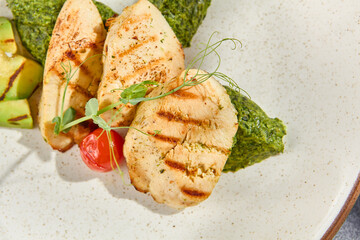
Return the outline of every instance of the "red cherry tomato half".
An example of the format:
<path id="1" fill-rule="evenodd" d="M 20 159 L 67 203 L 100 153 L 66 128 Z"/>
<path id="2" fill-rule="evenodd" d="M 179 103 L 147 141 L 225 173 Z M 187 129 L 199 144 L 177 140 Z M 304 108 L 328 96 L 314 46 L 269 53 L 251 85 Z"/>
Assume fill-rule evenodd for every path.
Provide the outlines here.
<path id="1" fill-rule="evenodd" d="M 94 131 L 84 138 L 80 144 L 80 150 L 81 156 L 85 164 L 91 169 L 95 171 L 102 172 L 107 172 L 113 170 L 111 163 L 110 153 L 109 142 L 106 131 L 103 132 L 103 129 L 99 128 Z M 114 152 L 117 162 L 119 163 L 123 156 L 123 147 L 124 141 L 122 137 L 115 131 L 111 130 L 111 135 L 113 143 Z M 115 158 L 113 160 L 112 164 L 115 169 L 116 167 Z"/>

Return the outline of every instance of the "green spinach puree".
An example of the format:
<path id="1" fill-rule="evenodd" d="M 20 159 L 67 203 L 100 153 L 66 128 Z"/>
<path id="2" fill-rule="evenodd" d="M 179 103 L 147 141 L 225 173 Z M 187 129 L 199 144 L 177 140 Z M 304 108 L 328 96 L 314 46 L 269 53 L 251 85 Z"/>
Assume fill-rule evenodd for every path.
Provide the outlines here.
<path id="1" fill-rule="evenodd" d="M 150 0 L 162 13 L 165 18 L 175 33 L 177 37 L 181 43 L 183 47 L 189 47 L 192 38 L 205 17 L 207 12 L 207 10 L 211 3 L 211 0 Z"/>
<path id="2" fill-rule="evenodd" d="M 53 29 L 58 15 L 63 5 L 66 0 L 7 0 L 8 6 L 12 11 L 19 34 L 23 44 L 36 60 L 40 62 L 44 65 L 47 51 Z M 192 38 L 196 32 L 206 15 L 207 9 L 210 6 L 211 0 L 150 0 L 154 5 L 158 7 L 174 31 L 179 40 L 184 47 L 189 47 Z M 102 3 L 93 0 L 99 11 L 104 22 L 109 18 L 117 14 L 112 9 Z"/>
<path id="3" fill-rule="evenodd" d="M 57 17 L 63 5 L 66 0 L 7 0 L 8 6 L 11 10 L 13 14 L 16 26 L 23 44 L 36 60 L 40 62 L 44 65 L 47 51 L 51 36 Z M 104 21 L 115 14 L 115 12 L 104 4 L 94 1 Z"/>
<path id="4" fill-rule="evenodd" d="M 226 86 L 225 87 L 232 102 L 238 112 L 238 121 L 239 125 L 238 130 L 234 139 L 234 145 L 230 156 L 227 161 L 223 171 L 226 172 L 232 171 L 233 172 L 259 162 L 269 157 L 277 154 L 283 152 L 284 148 L 284 145 L 282 141 L 283 136 L 286 135 L 286 127 L 280 119 L 276 118 L 269 118 L 263 110 L 255 103 L 248 98 L 236 91 Z"/>
<path id="5" fill-rule="evenodd" d="M 224 168 L 223 172 L 236 171 L 261 161 L 269 157 L 277 154 L 283 152 L 284 148 L 282 139 L 286 132 L 286 128 L 282 121 L 277 118 L 269 118 L 263 110 L 255 103 L 238 92 L 226 87 L 227 92 L 229 95 L 233 104 L 238 112 L 238 119 L 239 127 L 235 137 L 234 145 L 230 156 Z M 65 1 L 66 0 L 7 0 L 8 5 L 13 14 L 19 34 L 24 45 L 34 57 L 35 59 L 44 64 L 47 50 L 53 29 L 58 15 Z M 150 0 L 162 13 L 184 47 L 190 46 L 191 39 L 204 19 L 211 0 Z M 104 4 L 94 1 L 104 21 L 117 14 Z"/>

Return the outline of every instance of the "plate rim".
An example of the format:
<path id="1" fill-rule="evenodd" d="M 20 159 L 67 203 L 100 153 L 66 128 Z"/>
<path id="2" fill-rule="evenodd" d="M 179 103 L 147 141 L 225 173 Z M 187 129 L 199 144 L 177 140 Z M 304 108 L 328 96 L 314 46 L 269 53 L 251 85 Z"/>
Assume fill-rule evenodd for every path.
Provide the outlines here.
<path id="1" fill-rule="evenodd" d="M 347 217 L 352 209 L 356 201 L 360 195 L 360 172 L 359 172 L 354 184 L 344 204 L 335 218 L 330 226 L 324 234 L 321 239 L 322 240 L 332 240 L 335 236 L 338 231 L 345 221 Z"/>
<path id="2" fill-rule="evenodd" d="M 359 198 L 360 194 L 360 172 L 359 172 L 349 193 L 344 203 L 339 211 L 336 215 L 336 216 L 331 223 L 331 225 L 327 228 L 326 232 L 322 235 L 321 240 L 332 240 L 339 230 L 344 223 L 346 219 L 351 211 L 357 199 Z"/>

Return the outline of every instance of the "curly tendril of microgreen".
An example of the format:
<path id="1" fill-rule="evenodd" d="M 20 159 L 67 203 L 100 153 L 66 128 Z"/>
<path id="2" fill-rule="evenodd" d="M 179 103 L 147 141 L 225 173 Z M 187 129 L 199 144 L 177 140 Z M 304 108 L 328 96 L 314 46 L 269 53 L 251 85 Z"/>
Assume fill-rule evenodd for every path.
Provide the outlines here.
<path id="1" fill-rule="evenodd" d="M 238 43 L 241 47 L 241 43 L 238 39 L 232 38 L 225 38 L 214 43 L 210 43 L 216 32 L 214 32 L 210 37 L 206 44 L 205 48 L 195 55 L 186 68 L 182 84 L 179 86 L 165 93 L 151 97 L 146 97 L 149 87 L 158 86 L 158 83 L 151 81 L 145 81 L 141 83 L 135 84 L 123 89 L 114 89 L 110 92 L 121 90 L 119 101 L 98 110 L 98 101 L 94 98 L 89 100 L 86 105 L 86 109 L 88 113 L 84 117 L 68 122 L 62 126 L 63 121 L 60 121 L 60 127 L 59 129 L 63 131 L 85 121 L 91 120 L 106 132 L 109 143 L 110 159 L 110 163 L 113 170 L 117 169 L 119 174 L 123 179 L 123 173 L 116 159 L 113 140 L 112 141 L 111 130 L 122 129 L 133 129 L 147 136 L 155 136 L 161 132 L 161 130 L 154 130 L 154 134 L 149 134 L 131 126 L 115 127 L 111 127 L 111 124 L 115 118 L 119 115 L 126 104 L 130 104 L 135 105 L 141 102 L 150 101 L 162 98 L 174 93 L 185 87 L 192 87 L 203 83 L 212 77 L 218 78 L 228 83 L 231 88 L 237 91 L 243 91 L 250 97 L 246 91 L 239 87 L 237 83 L 231 78 L 224 74 L 218 71 L 221 64 L 221 58 L 217 50 L 223 43 L 229 41 L 233 43 L 231 50 L 236 50 Z M 200 73 L 200 70 L 204 63 L 206 57 L 212 54 L 217 57 L 217 64 L 213 72 L 207 73 Z M 71 79 L 79 69 L 81 65 L 91 58 L 98 55 L 94 55 L 86 60 L 72 73 L 70 62 L 67 70 L 62 62 L 61 65 L 65 73 L 65 79 L 67 80 L 63 97 L 63 101 L 61 111 L 61 116 L 64 117 L 63 108 L 67 85 Z M 114 114 L 108 123 L 100 117 L 100 115 L 121 105 L 123 104 Z M 196 67 L 197 71 L 196 74 L 187 80 L 188 72 Z M 116 166 L 113 165 L 114 161 Z"/>
<path id="2" fill-rule="evenodd" d="M 73 71 L 72 66 L 70 60 L 68 61 L 68 65 L 66 65 L 62 62 L 61 61 L 60 65 L 63 71 L 62 74 L 64 75 L 64 79 L 66 82 L 66 86 L 65 84 L 61 105 L 61 115 L 54 118 L 52 121 L 55 125 L 54 131 L 57 135 L 61 132 L 66 132 L 70 130 L 70 127 L 67 127 L 67 124 L 73 122 L 75 118 L 76 112 L 72 107 L 71 107 L 64 112 L 65 97 L 69 83 L 71 80 L 83 65 L 90 60 L 96 57 L 102 56 L 106 56 L 103 54 L 96 54 L 86 59 Z"/>

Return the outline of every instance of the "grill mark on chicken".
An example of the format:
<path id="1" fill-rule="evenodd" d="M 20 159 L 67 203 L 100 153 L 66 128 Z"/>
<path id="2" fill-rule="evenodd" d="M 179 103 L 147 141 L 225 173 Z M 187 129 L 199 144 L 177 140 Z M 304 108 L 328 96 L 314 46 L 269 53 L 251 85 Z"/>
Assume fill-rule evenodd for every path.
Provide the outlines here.
<path id="1" fill-rule="evenodd" d="M 118 57 L 121 58 L 128 55 L 132 53 L 139 48 L 145 45 L 145 44 L 155 42 L 157 38 L 155 37 L 157 36 L 152 36 L 147 39 L 137 44 L 135 44 L 128 49 L 127 49 L 123 51 L 118 54 Z"/>
<path id="2" fill-rule="evenodd" d="M 87 91 L 89 90 L 87 90 L 80 86 L 80 85 L 69 82 L 68 84 L 68 88 L 70 88 L 77 92 L 78 93 L 79 93 L 87 97 L 88 98 L 92 98 L 93 96 L 92 94 Z"/>
<path id="3" fill-rule="evenodd" d="M 88 67 L 83 64 L 82 63 L 77 57 L 77 55 L 70 49 L 68 50 L 67 50 L 61 59 L 60 62 L 64 62 L 64 61 L 65 58 L 69 59 L 74 63 L 75 67 L 80 67 L 84 74 L 93 79 L 92 74 L 89 70 Z M 94 96 L 89 90 L 82 87 L 78 85 L 76 88 L 77 89 L 84 95 L 90 96 L 92 97 Z M 57 69 L 54 64 L 50 69 L 49 71 L 53 71 L 59 78 L 60 79 L 64 79 L 64 73 L 60 73 L 58 69 Z M 92 81 L 89 84 L 88 88 L 95 84 L 93 83 L 96 82 L 96 79 Z M 100 79 L 97 80 L 100 81 Z"/>
<path id="4" fill-rule="evenodd" d="M 51 70 L 48 71 L 50 72 L 51 71 L 52 72 L 56 74 L 59 79 L 64 80 L 65 80 L 64 75 L 65 73 L 62 72 L 61 74 L 58 70 L 58 68 L 57 70 L 54 66 Z"/>
<path id="5" fill-rule="evenodd" d="M 66 57 L 71 60 L 75 60 L 76 57 L 72 50 L 67 50 L 65 53 Z"/>
<path id="6" fill-rule="evenodd" d="M 75 120 L 76 119 L 86 116 L 85 115 L 85 109 L 77 105 L 76 106 L 72 106 L 72 107 L 76 112 Z M 80 123 L 76 126 L 80 126 L 80 125 L 84 126 L 87 124 L 82 124 L 86 122 L 84 122 Z"/>
<path id="7" fill-rule="evenodd" d="M 196 99 L 200 98 L 200 96 L 193 93 L 189 92 L 185 90 L 179 90 L 174 93 L 169 96 L 171 96 L 177 98 L 184 99 L 182 100 L 187 99 Z"/>
<path id="8" fill-rule="evenodd" d="M 167 142 L 175 144 L 179 142 L 180 142 L 181 139 L 179 138 L 174 137 L 170 136 L 168 136 L 160 134 L 156 134 L 156 135 L 152 132 L 146 132 L 150 135 L 156 139 L 164 142 Z"/>
<path id="9" fill-rule="evenodd" d="M 82 64 L 82 62 L 77 58 L 77 54 L 76 56 L 71 49 L 70 49 L 65 52 L 66 57 L 74 62 L 74 64 L 76 67 L 80 67 L 80 68 L 84 73 L 85 74 L 89 76 L 90 78 L 92 75 L 92 74 L 89 70 L 85 65 L 86 64 Z"/>
<path id="10" fill-rule="evenodd" d="M 77 57 L 71 49 L 70 49 L 68 50 L 67 50 L 59 61 L 60 62 L 65 62 L 65 59 L 69 59 L 70 60 L 74 63 L 75 67 L 79 67 L 80 65 L 80 69 L 84 72 L 83 73 L 89 76 L 89 78 L 93 78 L 92 75 L 92 74 L 89 70 Z M 55 73 L 60 79 L 64 79 L 64 73 L 60 73 L 57 67 L 56 66 L 57 63 L 55 63 L 49 68 L 49 72 L 51 71 L 55 72 Z"/>
<path id="11" fill-rule="evenodd" d="M 84 60 L 94 55 L 102 52 L 106 34 L 103 24 L 95 5 L 91 1 L 73 0 L 67 1 L 59 14 L 50 44 L 45 65 L 44 80 L 44 89 L 40 103 L 39 122 L 40 128 L 43 136 L 53 148 L 62 151 L 69 149 L 75 143 L 79 143 L 91 130 L 91 120 L 72 127 L 69 133 L 56 135 L 53 133 L 54 124 L 51 122 L 55 114 L 58 114 L 64 89 L 66 83 L 65 76 L 65 71 L 69 70 L 69 63 L 73 71 L 71 75 L 78 71 L 71 80 L 65 101 L 66 108 L 73 107 L 76 111 L 75 119 L 81 118 L 85 113 L 85 105 L 88 99 L 96 93 L 96 85 L 101 77 L 101 56 L 92 59 L 82 66 L 81 64 Z M 64 63 L 65 70 L 61 67 L 60 63 Z"/>
<path id="12" fill-rule="evenodd" d="M 181 192 L 188 196 L 198 198 L 206 198 L 211 194 L 209 193 L 208 193 L 192 189 L 185 188 L 181 188 Z"/>
<path id="13" fill-rule="evenodd" d="M 169 160 L 165 160 L 165 164 L 171 168 L 182 171 L 183 172 L 187 171 L 186 170 L 186 168 L 184 164 L 182 163 L 177 162 L 175 161 Z"/>
<path id="14" fill-rule="evenodd" d="M 190 118 L 186 118 L 178 113 L 173 113 L 164 111 L 161 111 L 157 112 L 157 114 L 158 116 L 169 121 L 173 121 L 178 122 L 185 124 L 187 124 L 198 125 L 198 126 L 206 124 L 207 125 L 209 125 L 210 121 L 209 120 L 197 119 Z"/>
<path id="15" fill-rule="evenodd" d="M 150 60 L 148 64 L 141 67 L 137 69 L 131 74 L 127 75 L 123 77 L 123 81 L 127 82 L 132 79 L 136 77 L 136 76 L 144 73 L 149 70 L 154 66 L 156 66 L 158 65 L 166 59 L 163 58 L 158 58 L 160 59 Z"/>
<path id="16" fill-rule="evenodd" d="M 70 82 L 68 84 L 68 88 L 74 89 L 77 92 L 89 98 L 92 98 L 93 96 L 88 90 L 84 88 L 77 84 Z M 61 79 L 65 80 L 64 77 L 64 75 L 57 70 L 55 68 L 51 70 L 57 75 L 59 79 Z"/>

